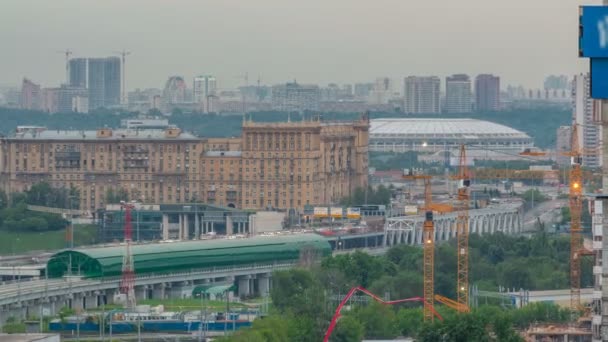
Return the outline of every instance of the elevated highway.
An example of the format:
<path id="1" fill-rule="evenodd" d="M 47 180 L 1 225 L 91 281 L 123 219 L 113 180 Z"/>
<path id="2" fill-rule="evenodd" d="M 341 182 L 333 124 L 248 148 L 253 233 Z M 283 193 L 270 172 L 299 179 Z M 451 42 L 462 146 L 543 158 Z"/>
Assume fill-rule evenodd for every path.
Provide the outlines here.
<path id="1" fill-rule="evenodd" d="M 86 279 L 76 276 L 67 276 L 62 278 L 52 279 L 33 280 L 13 283 L 0 286 L 0 324 L 4 323 L 10 317 L 24 319 L 31 316 L 48 315 L 54 315 L 63 307 L 69 307 L 75 309 L 86 309 L 95 308 L 103 304 L 112 304 L 119 287 L 120 277 L 97 279 Z M 264 296 L 270 292 L 270 278 L 273 271 L 292 268 L 296 263 L 290 262 L 282 262 L 230 267 L 218 267 L 182 272 L 140 275 L 135 278 L 135 294 L 138 299 L 163 299 L 171 297 L 183 298 L 191 295 L 192 291 L 196 285 L 218 283 L 237 282 L 239 286 L 239 295 L 245 296 L 254 293 Z"/>
<path id="2" fill-rule="evenodd" d="M 505 203 L 499 205 L 491 206 L 481 209 L 469 210 L 469 231 L 473 234 L 491 234 L 500 231 L 506 234 L 517 234 L 523 232 L 523 208 L 521 203 Z M 422 244 L 424 216 L 420 215 L 410 216 L 392 217 L 388 218 L 385 225 L 384 246 L 388 247 L 400 244 L 407 244 L 411 245 Z M 435 228 L 435 241 L 439 242 L 448 240 L 456 237 L 456 222 L 458 213 L 456 212 L 434 216 Z"/>

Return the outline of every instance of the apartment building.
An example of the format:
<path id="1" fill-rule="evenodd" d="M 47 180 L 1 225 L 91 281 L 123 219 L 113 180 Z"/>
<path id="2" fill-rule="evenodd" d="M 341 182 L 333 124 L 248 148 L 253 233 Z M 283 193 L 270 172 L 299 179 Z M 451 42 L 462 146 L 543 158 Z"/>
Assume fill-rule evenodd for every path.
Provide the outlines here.
<path id="1" fill-rule="evenodd" d="M 105 128 L 94 131 L 65 131 L 40 128 L 18 130 L 16 136 L 3 138 L 0 143 L 0 184 L 7 193 L 22 191 L 38 182 L 45 181 L 56 187 L 73 187 L 79 190 L 80 208 L 93 215 L 96 210 L 105 207 L 107 192 L 122 189 L 128 193 L 130 199 L 148 203 L 181 203 L 194 201 L 230 207 L 250 209 L 276 208 L 301 210 L 306 205 L 331 204 L 352 193 L 356 187 L 367 185 L 369 120 L 365 118 L 355 122 L 328 122 L 318 121 L 270 123 L 243 122 L 242 138 L 200 138 L 172 126 L 162 129 L 113 129 Z"/>

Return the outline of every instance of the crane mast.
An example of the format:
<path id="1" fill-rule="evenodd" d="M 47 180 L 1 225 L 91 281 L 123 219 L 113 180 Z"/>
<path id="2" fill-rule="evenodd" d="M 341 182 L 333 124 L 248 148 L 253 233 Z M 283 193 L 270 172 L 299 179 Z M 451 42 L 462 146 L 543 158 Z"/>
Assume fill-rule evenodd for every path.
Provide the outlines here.
<path id="1" fill-rule="evenodd" d="M 134 207 L 133 204 L 123 202 L 122 206 L 125 210 L 124 238 L 126 251 L 123 258 L 122 277 L 120 287 L 121 292 L 126 296 L 125 301 L 125 306 L 127 310 L 133 310 L 136 305 L 134 289 L 134 262 L 131 249 L 132 230 L 131 221 L 131 211 Z"/>
<path id="2" fill-rule="evenodd" d="M 459 167 L 457 179 L 459 180 L 457 197 L 459 209 L 456 225 L 457 229 L 457 300 L 460 312 L 469 312 L 469 287 L 468 272 L 469 252 L 468 248 L 469 232 L 469 215 L 468 211 L 469 201 L 469 189 L 470 183 L 469 174 L 466 162 L 466 153 L 465 146 L 461 145 L 460 150 Z"/>
<path id="3" fill-rule="evenodd" d="M 581 222 L 582 206 L 582 156 L 578 141 L 577 125 L 575 123 L 572 129 L 571 144 L 572 148 L 569 154 L 571 157 L 571 164 L 569 188 L 569 204 L 571 217 L 570 240 L 570 271 L 571 293 L 571 302 L 570 307 L 573 312 L 579 310 L 581 305 L 580 301 L 581 273 L 581 263 L 580 259 L 582 250 Z"/>

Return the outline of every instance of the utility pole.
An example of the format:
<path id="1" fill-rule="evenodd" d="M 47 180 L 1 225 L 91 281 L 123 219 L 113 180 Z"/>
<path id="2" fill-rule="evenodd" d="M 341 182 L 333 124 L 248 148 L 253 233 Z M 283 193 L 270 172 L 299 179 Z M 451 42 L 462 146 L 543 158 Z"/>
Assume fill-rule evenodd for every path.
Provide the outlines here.
<path id="1" fill-rule="evenodd" d="M 120 54 L 121 58 L 121 69 L 122 79 L 121 104 L 127 104 L 126 91 L 126 68 L 125 70 L 126 56 L 127 56 L 131 54 L 131 52 L 124 49 L 121 51 L 115 51 L 114 53 Z"/>

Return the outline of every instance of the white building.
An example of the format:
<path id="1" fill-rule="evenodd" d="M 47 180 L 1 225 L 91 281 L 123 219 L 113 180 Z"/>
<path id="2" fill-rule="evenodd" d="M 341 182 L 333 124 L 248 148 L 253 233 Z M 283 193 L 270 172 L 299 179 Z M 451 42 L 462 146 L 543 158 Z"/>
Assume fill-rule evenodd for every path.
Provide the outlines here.
<path id="1" fill-rule="evenodd" d="M 195 76 L 193 84 L 193 98 L 194 102 L 200 104 L 202 112 L 207 113 L 217 111 L 214 107 L 214 100 L 217 90 L 217 82 L 215 77 L 210 75 L 203 75 L 201 76 Z"/>
<path id="2" fill-rule="evenodd" d="M 423 114 L 431 114 L 440 113 L 440 81 L 439 77 L 433 76 L 425 77 L 409 76 L 404 79 L 404 93 L 405 101 L 404 108 L 406 113 Z"/>
<path id="3" fill-rule="evenodd" d="M 87 96 L 76 96 L 72 98 L 72 107 L 74 112 L 79 113 L 88 113 L 89 109 L 89 100 Z"/>
<path id="4" fill-rule="evenodd" d="M 575 75 L 572 87 L 573 111 L 573 119 L 577 125 L 579 146 L 583 149 L 583 167 L 596 168 L 601 167 L 602 163 L 600 150 L 601 144 L 601 127 L 595 119 L 595 114 L 599 112 L 599 103 L 591 98 L 590 93 L 590 78 L 588 73 L 584 74 Z"/>
<path id="5" fill-rule="evenodd" d="M 393 96 L 393 83 L 390 78 L 384 77 L 378 77 L 375 81 L 369 94 L 368 99 L 368 103 L 377 105 L 382 104 L 388 104 Z"/>
<path id="6" fill-rule="evenodd" d="M 470 113 L 472 110 L 472 100 L 471 81 L 468 75 L 462 74 L 456 74 L 451 76 L 446 77 L 446 93 L 445 112 L 450 113 Z"/>

